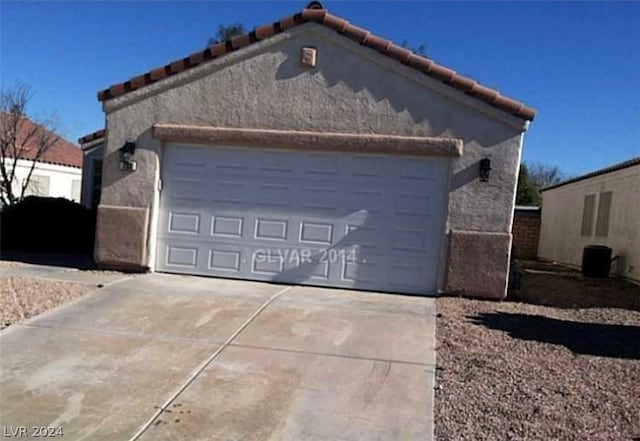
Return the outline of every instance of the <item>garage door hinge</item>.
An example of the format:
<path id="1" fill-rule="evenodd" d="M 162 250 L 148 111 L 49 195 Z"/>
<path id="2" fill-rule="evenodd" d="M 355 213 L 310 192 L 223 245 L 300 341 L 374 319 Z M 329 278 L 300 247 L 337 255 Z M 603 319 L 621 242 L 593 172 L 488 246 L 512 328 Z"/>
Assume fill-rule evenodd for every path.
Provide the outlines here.
<path id="1" fill-rule="evenodd" d="M 162 191 L 162 179 L 159 179 L 158 182 L 158 191 Z"/>

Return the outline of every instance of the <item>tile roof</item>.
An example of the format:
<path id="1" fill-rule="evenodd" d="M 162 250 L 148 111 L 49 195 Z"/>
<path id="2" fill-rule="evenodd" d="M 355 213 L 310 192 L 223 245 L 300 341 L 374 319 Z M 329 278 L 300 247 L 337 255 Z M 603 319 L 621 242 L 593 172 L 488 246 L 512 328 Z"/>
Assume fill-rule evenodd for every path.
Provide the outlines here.
<path id="1" fill-rule="evenodd" d="M 630 167 L 640 165 L 640 156 L 639 156 L 620 163 L 615 164 L 580 176 L 573 178 L 567 180 L 551 186 L 541 189 L 542 192 L 546 191 L 567 185 L 573 183 L 609 173 Z"/>
<path id="2" fill-rule="evenodd" d="M 39 146 L 37 140 L 40 135 L 51 136 L 55 136 L 57 139 L 53 145 L 36 161 L 39 162 L 81 168 L 83 160 L 83 154 L 80 148 L 76 145 L 72 143 L 32 121 L 26 117 L 22 117 L 19 123 L 18 128 L 17 142 L 21 147 L 20 159 L 32 160 L 36 157 Z M 1 113 L 0 118 L 7 118 L 9 114 L 5 113 Z M 14 154 L 9 154 L 8 157 L 15 157 L 15 151 Z"/>
<path id="3" fill-rule="evenodd" d="M 106 131 L 105 129 L 101 129 L 83 136 L 82 137 L 78 139 L 78 143 L 81 144 L 85 144 L 105 137 Z"/>
<path id="4" fill-rule="evenodd" d="M 414 53 L 409 50 L 371 33 L 367 30 L 351 24 L 346 20 L 331 14 L 318 2 L 312 2 L 299 13 L 284 18 L 274 23 L 258 27 L 249 33 L 235 37 L 230 40 L 212 45 L 204 50 L 193 53 L 186 57 L 132 78 L 127 81 L 116 84 L 98 93 L 98 100 L 103 101 L 113 98 L 154 83 L 165 78 L 195 67 L 209 61 L 307 22 L 319 23 L 359 43 L 420 71 L 494 107 L 525 120 L 533 120 L 536 114 L 535 110 L 520 102 L 502 95 L 497 91 L 481 85 L 474 80 L 464 76 L 425 57 Z"/>

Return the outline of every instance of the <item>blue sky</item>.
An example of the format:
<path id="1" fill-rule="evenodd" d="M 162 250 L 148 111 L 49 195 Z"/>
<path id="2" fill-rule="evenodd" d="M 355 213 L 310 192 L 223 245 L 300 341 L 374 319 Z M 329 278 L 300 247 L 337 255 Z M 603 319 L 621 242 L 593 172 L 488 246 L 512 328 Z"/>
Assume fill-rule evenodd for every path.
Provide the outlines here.
<path id="1" fill-rule="evenodd" d="M 640 155 L 640 3 L 577 2 L 563 3 L 541 2 L 356 2 L 326 1 L 325 5 L 331 12 L 387 38 L 415 46 L 425 43 L 428 56 L 439 62 L 538 109 L 539 113 L 526 136 L 524 160 L 559 165 L 563 171 L 575 175 Z M 104 119 L 96 94 L 98 90 L 186 55 L 204 46 L 220 24 L 242 22 L 249 28 L 274 21 L 301 9 L 306 2 L 208 2 L 204 1 L 70 2 L 9 2 L 0 0 L 0 82 L 9 86 L 18 80 L 29 83 L 35 92 L 30 108 L 32 114 L 43 115 L 55 111 L 61 117 L 64 134 L 71 140 L 102 127 Z"/>

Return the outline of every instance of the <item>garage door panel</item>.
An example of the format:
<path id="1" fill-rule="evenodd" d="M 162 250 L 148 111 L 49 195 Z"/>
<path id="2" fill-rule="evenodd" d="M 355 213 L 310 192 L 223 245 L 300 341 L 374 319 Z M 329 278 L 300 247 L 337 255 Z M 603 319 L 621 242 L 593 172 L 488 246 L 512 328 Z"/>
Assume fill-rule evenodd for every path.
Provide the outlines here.
<path id="1" fill-rule="evenodd" d="M 428 236 L 427 231 L 421 230 L 398 229 L 394 229 L 391 235 L 391 249 L 395 251 L 409 251 L 427 253 L 429 245 Z"/>
<path id="2" fill-rule="evenodd" d="M 169 233 L 186 234 L 198 234 L 200 230 L 200 214 L 194 213 L 175 211 L 169 212 L 169 220 L 168 231 Z"/>
<path id="3" fill-rule="evenodd" d="M 340 241 L 340 245 L 346 248 L 354 246 L 369 249 L 379 249 L 383 247 L 383 244 L 381 244 L 382 236 L 379 229 L 373 226 L 358 225 L 348 223 L 345 227 L 345 237 Z"/>
<path id="4" fill-rule="evenodd" d="M 340 264 L 342 269 L 341 276 L 341 281 L 350 284 L 354 287 L 365 289 L 374 289 L 381 284 L 378 282 L 380 275 L 381 261 L 372 260 L 368 262 L 354 262 L 346 260 Z"/>
<path id="5" fill-rule="evenodd" d="M 370 213 L 382 213 L 388 206 L 388 200 L 383 190 L 378 190 L 374 187 L 360 188 L 356 187 L 348 192 L 346 203 L 347 201 L 347 204 L 345 208 L 348 215 L 355 212 Z"/>
<path id="6" fill-rule="evenodd" d="M 171 245 L 166 247 L 166 265 L 177 267 L 181 267 L 196 268 L 198 260 L 198 246 L 190 246 L 187 244 L 182 243 L 179 245 Z"/>
<path id="7" fill-rule="evenodd" d="M 275 254 L 271 255 L 267 258 L 263 258 L 258 254 L 254 253 L 252 257 L 252 265 L 251 272 L 254 274 L 262 274 L 274 276 L 280 275 L 284 271 L 285 267 L 285 257 L 280 254 Z"/>
<path id="8" fill-rule="evenodd" d="M 353 177 L 360 177 L 378 179 L 384 180 L 385 176 L 387 158 L 385 156 L 377 155 L 355 155 L 351 157 L 351 163 L 349 169 Z"/>
<path id="9" fill-rule="evenodd" d="M 394 291 L 402 291 L 413 292 L 430 283 L 435 283 L 435 280 L 430 280 L 429 278 L 432 271 L 425 271 L 424 262 L 414 264 L 403 262 L 394 262 L 392 261 L 388 263 L 388 286 Z"/>
<path id="10" fill-rule="evenodd" d="M 414 158 L 400 158 L 396 160 L 397 166 L 394 171 L 390 176 L 400 178 L 400 183 L 409 183 L 417 181 L 429 181 L 434 182 L 439 178 L 438 174 L 439 172 L 436 161 L 432 160 L 422 161 L 415 161 Z"/>
<path id="11" fill-rule="evenodd" d="M 249 163 L 243 160 L 242 153 L 250 154 L 251 152 L 247 149 L 230 149 L 220 148 L 216 153 L 216 159 L 214 162 L 210 162 L 208 153 L 206 149 L 199 147 L 201 158 L 202 161 L 208 165 L 212 172 L 219 173 L 245 173 L 249 171 Z"/>
<path id="12" fill-rule="evenodd" d="M 195 171 L 206 168 L 207 162 L 203 157 L 201 148 L 195 147 L 184 147 L 179 149 L 175 149 L 165 152 L 165 160 L 168 165 L 169 163 L 172 171 L 183 172 Z"/>
<path id="13" fill-rule="evenodd" d="M 161 196 L 158 242 L 157 269 L 161 271 L 362 289 L 414 293 L 426 293 L 435 291 L 445 212 L 448 171 L 447 159 L 440 159 L 307 151 L 303 152 L 231 147 L 227 148 L 169 145 L 165 150 L 162 172 L 164 187 Z"/>
<path id="14" fill-rule="evenodd" d="M 255 185 L 256 190 L 253 194 L 255 195 L 255 203 L 259 205 L 282 207 L 288 207 L 291 205 L 292 195 L 292 186 L 288 183 L 259 183 Z"/>
<path id="15" fill-rule="evenodd" d="M 286 176 L 295 176 L 297 169 L 295 158 L 291 158 L 290 152 L 286 151 L 263 151 L 256 153 L 259 155 L 258 172 L 265 175 Z"/>
<path id="16" fill-rule="evenodd" d="M 432 214 L 431 206 L 432 202 L 430 197 L 426 195 L 413 193 L 404 193 L 404 192 L 396 195 L 394 207 L 396 215 L 427 216 Z"/>
<path id="17" fill-rule="evenodd" d="M 202 201 L 204 196 L 203 193 L 203 180 L 191 177 L 175 177 L 170 180 L 170 182 L 166 182 L 170 190 L 169 196 L 174 199 L 173 203 L 179 203 L 181 199 L 186 202 L 193 201 Z"/>
<path id="18" fill-rule="evenodd" d="M 310 153 L 308 157 L 310 161 L 303 161 L 302 168 L 305 176 L 313 177 L 321 179 L 336 179 L 341 173 L 339 157 L 331 154 L 326 154 Z"/>
<path id="19" fill-rule="evenodd" d="M 211 218 L 211 226 L 210 231 L 211 236 L 234 238 L 241 239 L 243 235 L 245 220 L 242 216 L 222 215 L 213 215 Z"/>
<path id="20" fill-rule="evenodd" d="M 257 218 L 255 221 L 254 238 L 260 240 L 279 241 L 284 242 L 287 240 L 287 236 L 289 229 L 289 224 L 288 220 L 275 219 L 271 218 Z"/>
<path id="21" fill-rule="evenodd" d="M 329 246 L 334 242 L 334 224 L 330 223 L 316 222 L 302 221 L 300 225 L 298 242 L 304 244 L 306 243 L 311 244 L 317 244 Z"/>
<path id="22" fill-rule="evenodd" d="M 242 260 L 242 256 L 240 251 L 233 249 L 225 249 L 225 247 L 217 246 L 217 247 L 209 249 L 207 267 L 208 270 L 219 271 L 226 273 L 240 274 L 240 269 Z"/>

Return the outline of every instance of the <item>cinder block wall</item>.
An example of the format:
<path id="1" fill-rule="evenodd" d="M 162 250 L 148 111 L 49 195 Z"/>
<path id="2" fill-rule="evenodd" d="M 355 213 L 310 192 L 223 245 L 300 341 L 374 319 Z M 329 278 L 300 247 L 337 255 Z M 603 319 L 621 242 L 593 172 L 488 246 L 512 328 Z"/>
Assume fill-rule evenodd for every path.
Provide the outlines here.
<path id="1" fill-rule="evenodd" d="M 535 258 L 537 257 L 541 220 L 541 210 L 537 207 L 532 207 L 520 208 L 516 207 L 514 214 L 514 220 L 512 232 L 513 236 L 512 255 L 516 258 Z"/>

